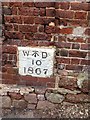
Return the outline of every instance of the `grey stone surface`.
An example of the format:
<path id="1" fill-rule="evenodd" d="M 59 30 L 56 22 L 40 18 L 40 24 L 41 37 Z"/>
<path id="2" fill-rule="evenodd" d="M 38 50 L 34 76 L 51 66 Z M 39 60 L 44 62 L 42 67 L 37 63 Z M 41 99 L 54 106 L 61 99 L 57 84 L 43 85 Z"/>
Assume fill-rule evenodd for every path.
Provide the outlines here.
<path id="1" fill-rule="evenodd" d="M 60 103 L 66 98 L 62 95 L 57 93 L 50 93 L 46 92 L 45 96 L 47 100 L 53 103 Z"/>
<path id="2" fill-rule="evenodd" d="M 32 93 L 33 94 L 25 94 L 24 96 L 25 100 L 29 103 L 37 103 L 37 101 L 36 94 Z"/>
<path id="3" fill-rule="evenodd" d="M 12 108 L 13 107 L 17 109 L 23 109 L 27 108 L 27 102 L 24 100 L 13 100 L 12 104 Z"/>
<path id="4" fill-rule="evenodd" d="M 2 108 L 11 108 L 11 101 L 10 97 L 6 96 L 3 96 L 2 99 Z"/>

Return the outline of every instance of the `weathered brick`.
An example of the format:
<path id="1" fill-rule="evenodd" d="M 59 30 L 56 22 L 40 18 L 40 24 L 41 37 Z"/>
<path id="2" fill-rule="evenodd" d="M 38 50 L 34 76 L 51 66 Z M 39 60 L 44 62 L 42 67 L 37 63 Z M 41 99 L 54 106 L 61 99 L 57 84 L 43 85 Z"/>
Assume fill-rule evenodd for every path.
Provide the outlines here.
<path id="1" fill-rule="evenodd" d="M 71 59 L 71 64 L 79 64 L 80 63 L 80 59 Z"/>
<path id="2" fill-rule="evenodd" d="M 19 40 L 23 39 L 23 34 L 20 32 L 9 32 L 5 31 L 5 34 L 6 38 L 11 39 L 21 39 Z"/>
<path id="3" fill-rule="evenodd" d="M 72 44 L 72 49 L 79 49 L 80 47 L 80 45 L 76 43 L 77 44 L 73 43 L 75 44 Z"/>
<path id="4" fill-rule="evenodd" d="M 5 30 L 9 31 L 13 31 L 13 24 L 5 24 Z"/>
<path id="5" fill-rule="evenodd" d="M 78 66 L 74 65 L 66 65 L 66 69 L 69 70 L 82 71 L 83 66 L 77 65 Z"/>
<path id="6" fill-rule="evenodd" d="M 34 7 L 34 2 L 23 2 L 23 6 L 26 7 Z"/>
<path id="7" fill-rule="evenodd" d="M 82 86 L 81 91 L 85 93 L 89 93 L 90 89 L 89 85 L 90 87 L 90 81 L 88 80 L 84 80 L 82 84 Z M 89 63 L 89 65 L 90 65 L 90 64 Z"/>
<path id="8" fill-rule="evenodd" d="M 58 8 L 66 10 L 69 9 L 70 5 L 70 3 L 68 2 L 56 2 L 55 4 L 55 8 Z"/>
<path id="9" fill-rule="evenodd" d="M 60 33 L 60 28 L 55 26 L 46 26 L 45 31 L 45 32 L 49 34 L 50 33 Z"/>
<path id="10" fill-rule="evenodd" d="M 50 18 L 42 17 L 36 17 L 35 19 L 35 23 L 38 24 L 42 24 L 47 25 L 51 22 L 54 22 L 56 20 L 54 18 Z"/>
<path id="11" fill-rule="evenodd" d="M 17 52 L 17 47 L 12 45 L 12 46 L 7 45 L 9 46 L 3 45 L 2 48 L 2 52 L 5 53 L 16 54 Z"/>
<path id="12" fill-rule="evenodd" d="M 62 49 L 61 48 L 60 55 L 63 56 L 68 56 L 68 50 Z"/>
<path id="13" fill-rule="evenodd" d="M 35 6 L 38 7 L 42 8 L 47 7 L 54 7 L 55 3 L 53 2 L 35 2 Z"/>
<path id="14" fill-rule="evenodd" d="M 40 8 L 40 16 L 45 16 L 46 14 L 46 9 L 44 8 Z"/>
<path id="15" fill-rule="evenodd" d="M 38 28 L 39 33 L 40 32 L 44 32 L 44 25 L 39 25 Z"/>
<path id="16" fill-rule="evenodd" d="M 71 5 L 71 10 L 80 10 L 89 11 L 90 9 L 90 3 L 82 3 L 76 2 L 72 2 Z"/>
<path id="17" fill-rule="evenodd" d="M 32 32 L 37 32 L 37 26 L 35 25 L 19 25 L 19 29 L 21 33 L 22 32 L 26 33 L 27 31 L 27 33 Z"/>
<path id="18" fill-rule="evenodd" d="M 65 48 L 70 49 L 71 45 L 71 43 L 61 42 L 56 42 L 55 45 L 59 48 Z"/>
<path id="19" fill-rule="evenodd" d="M 25 7 L 27 8 L 23 7 L 19 7 L 18 15 L 19 13 L 19 15 L 30 16 L 38 16 L 39 14 L 39 9 L 37 8 L 33 8 Z"/>
<path id="20" fill-rule="evenodd" d="M 58 10 L 56 10 L 56 17 L 65 18 L 67 18 L 72 19 L 74 15 L 74 12 L 72 11 Z"/>
<path id="21" fill-rule="evenodd" d="M 30 33 L 25 33 L 25 39 L 32 40 L 34 35 L 32 32 Z"/>
<path id="22" fill-rule="evenodd" d="M 24 17 L 22 18 L 24 23 L 25 24 L 34 24 L 34 17 Z"/>
<path id="23" fill-rule="evenodd" d="M 11 7 L 22 7 L 23 3 L 22 5 L 22 2 L 10 2 L 9 5 Z"/>
<path id="24" fill-rule="evenodd" d="M 60 63 L 70 64 L 70 58 L 62 58 L 64 57 L 60 58 L 62 57 L 58 58 L 60 57 L 56 58 L 56 60 L 59 64 Z"/>
<path id="25" fill-rule="evenodd" d="M 3 13 L 6 15 L 11 15 L 12 13 L 11 9 L 10 8 L 4 7 L 3 9 Z"/>
<path id="26" fill-rule="evenodd" d="M 84 50 L 90 50 L 90 45 L 88 44 L 81 44 L 81 49 Z"/>
<path id="27" fill-rule="evenodd" d="M 87 28 L 85 31 L 86 36 L 87 35 L 90 35 L 90 28 Z"/>
<path id="28" fill-rule="evenodd" d="M 18 25 L 17 24 L 13 24 L 13 27 L 14 31 L 18 31 L 19 29 L 18 30 Z"/>
<path id="29" fill-rule="evenodd" d="M 70 50 L 69 53 L 69 57 L 74 57 L 85 58 L 87 54 L 86 52 L 78 51 Z"/>
<path id="30" fill-rule="evenodd" d="M 60 28 L 60 33 L 63 34 L 72 34 L 73 28 L 62 28 L 61 30 Z"/>
<path id="31" fill-rule="evenodd" d="M 6 23 L 16 23 L 21 24 L 22 23 L 22 19 L 21 16 L 5 16 L 4 19 Z"/>
<path id="32" fill-rule="evenodd" d="M 17 7 L 14 7 L 10 8 L 12 12 L 12 15 L 17 15 L 18 11 L 18 8 Z"/>
<path id="33" fill-rule="evenodd" d="M 34 39 L 39 40 L 47 40 L 47 36 L 48 38 L 47 34 L 43 33 L 37 33 L 34 35 Z"/>
<path id="34" fill-rule="evenodd" d="M 53 17 L 55 17 L 55 9 L 46 9 L 46 16 Z"/>
<path id="35" fill-rule="evenodd" d="M 90 60 L 81 60 L 81 65 L 90 65 Z"/>
<path id="36" fill-rule="evenodd" d="M 76 94 L 78 95 L 72 94 L 67 94 L 66 97 L 66 101 L 76 103 L 85 103 L 86 101 L 86 103 L 90 102 L 90 96 L 86 94 Z"/>
<path id="37" fill-rule="evenodd" d="M 78 19 L 86 19 L 87 15 L 87 12 L 75 12 L 75 17 L 73 18 Z"/>
<path id="38" fill-rule="evenodd" d="M 1 5 L 4 6 L 9 6 L 9 2 L 1 2 Z"/>
<path id="39" fill-rule="evenodd" d="M 72 90 L 77 88 L 77 79 L 75 78 L 68 78 L 63 76 L 59 81 L 59 87 L 62 87 Z"/>

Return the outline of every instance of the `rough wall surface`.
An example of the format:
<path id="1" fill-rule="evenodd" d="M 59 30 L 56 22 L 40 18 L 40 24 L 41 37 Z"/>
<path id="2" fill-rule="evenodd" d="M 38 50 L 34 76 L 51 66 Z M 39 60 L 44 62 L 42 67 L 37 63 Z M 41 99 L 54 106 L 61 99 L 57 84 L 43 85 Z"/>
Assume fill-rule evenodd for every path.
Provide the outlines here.
<path id="1" fill-rule="evenodd" d="M 26 85 L 33 86 L 35 89 L 37 85 L 38 86 L 45 87 L 45 90 L 42 96 L 40 96 L 40 99 L 43 99 L 44 102 L 41 102 L 37 104 L 38 99 L 36 93 L 35 92 L 31 94 L 26 96 L 21 96 L 19 93 L 20 100 L 20 104 L 18 100 L 18 104 L 22 105 L 25 101 L 26 102 L 24 107 L 27 107 L 27 102 L 31 97 L 29 96 L 33 96 L 33 100 L 37 102 L 29 104 L 36 104 L 28 107 L 35 107 L 35 109 L 41 107 L 48 101 L 50 102 L 49 105 L 45 106 L 46 107 L 50 105 L 52 106 L 56 104 L 60 105 L 64 102 L 79 103 L 79 106 L 82 102 L 84 104 L 88 104 L 90 102 L 88 92 L 89 94 L 89 85 L 88 87 L 89 82 L 89 78 L 88 74 L 89 70 L 89 66 L 90 62 L 89 58 L 90 52 L 89 54 L 90 46 L 89 47 L 90 39 L 90 3 L 85 2 L 79 2 L 81 1 L 76 2 L 72 1 L 74 2 L 44 2 L 46 3 L 40 2 L 4 2 L 2 3 L 3 9 L 3 16 L 4 32 L 4 37 L 2 51 L 2 82 L 3 84 L 7 84 Z M 18 74 L 17 57 L 17 46 L 56 46 L 57 50 L 55 58 L 56 58 L 55 71 L 55 76 L 50 78 L 39 78 L 28 76 L 22 76 Z M 15 99 L 12 103 L 14 106 L 13 108 L 17 106 L 18 108 L 17 102 L 16 98 L 12 98 L 17 96 L 17 94 L 10 92 L 12 93 L 4 95 L 4 97 L 9 96 L 9 98 L 5 98 L 11 100 Z M 12 106 L 11 103 L 7 103 L 8 104 Z M 53 103 L 53 105 L 50 104 Z"/>

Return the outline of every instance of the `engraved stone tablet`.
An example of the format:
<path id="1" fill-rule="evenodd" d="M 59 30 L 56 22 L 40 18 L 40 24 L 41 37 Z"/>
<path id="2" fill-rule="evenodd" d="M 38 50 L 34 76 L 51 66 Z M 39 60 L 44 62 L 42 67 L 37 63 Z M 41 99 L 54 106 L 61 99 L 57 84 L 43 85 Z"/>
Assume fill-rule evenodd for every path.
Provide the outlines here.
<path id="1" fill-rule="evenodd" d="M 54 64 L 55 48 L 53 47 L 18 47 L 18 60 L 19 74 L 22 75 L 28 75 L 36 77 L 49 77 L 53 75 Z"/>

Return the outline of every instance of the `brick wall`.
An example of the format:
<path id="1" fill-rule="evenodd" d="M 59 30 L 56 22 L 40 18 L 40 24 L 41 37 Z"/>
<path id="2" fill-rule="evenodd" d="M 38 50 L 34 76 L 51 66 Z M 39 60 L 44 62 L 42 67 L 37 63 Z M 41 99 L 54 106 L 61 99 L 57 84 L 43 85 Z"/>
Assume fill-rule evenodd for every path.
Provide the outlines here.
<path id="1" fill-rule="evenodd" d="M 46 3 L 40 2 L 4 2 L 2 3 L 3 9 L 3 13 L 4 33 L 5 39 L 3 40 L 2 55 L 2 83 L 9 84 L 21 84 L 35 86 L 55 87 L 55 77 L 47 78 L 39 78 L 28 76 L 22 76 L 18 74 L 17 59 L 17 46 L 56 46 L 57 50 L 56 55 L 56 61 L 55 70 L 57 70 L 57 72 L 60 78 L 59 83 L 59 87 L 63 87 L 70 88 L 70 89 L 77 88 L 76 81 L 77 74 L 87 69 L 88 65 L 90 64 L 90 60 L 88 58 L 89 54 L 88 50 L 90 49 L 89 47 L 90 37 L 89 17 L 90 7 L 90 3 L 82 2 L 44 2 Z"/>
<path id="2" fill-rule="evenodd" d="M 2 18 L 3 28 L 2 26 L 3 33 L 1 38 L 0 36 L 0 47 L 2 44 L 2 56 L 0 56 L 0 62 L 2 58 L 2 75 L 0 71 L 0 75 L 2 76 L 2 81 L 3 85 L 0 83 L 0 98 L 2 105 L 2 117 L 24 117 L 29 118 L 33 117 L 35 118 L 39 117 L 44 118 L 42 117 L 53 118 L 86 118 L 89 116 L 90 98 L 89 94 L 90 88 L 89 89 L 90 80 L 89 82 L 90 77 L 88 73 L 90 72 L 90 60 L 89 56 L 90 44 L 90 2 L 85 2 L 85 0 L 78 0 L 78 2 L 73 2 L 75 1 L 71 2 L 44 2 L 46 3 L 40 2 L 2 2 L 2 17 L 0 15 L 0 19 Z M 50 78 L 40 78 L 28 76 L 22 76 L 18 74 L 17 57 L 17 46 L 56 46 L 57 51 L 55 56 L 56 62 L 54 69 L 55 76 Z M 21 109 L 22 112 L 16 112 Z M 25 110 L 23 112 L 22 108 Z"/>

